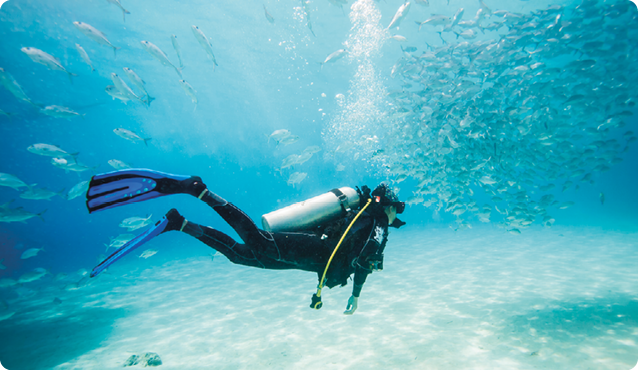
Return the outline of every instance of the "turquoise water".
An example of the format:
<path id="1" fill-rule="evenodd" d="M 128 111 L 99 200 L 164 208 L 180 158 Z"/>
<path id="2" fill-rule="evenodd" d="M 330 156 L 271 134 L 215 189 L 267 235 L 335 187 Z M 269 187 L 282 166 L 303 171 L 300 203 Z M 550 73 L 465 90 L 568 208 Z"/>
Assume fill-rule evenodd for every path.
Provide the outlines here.
<path id="1" fill-rule="evenodd" d="M 24 199 L 25 186 L 0 188 L 0 203 L 10 202 L 0 215 L 15 215 L 17 207 L 37 215 L 22 222 L 0 222 L 0 344 L 0 362 L 6 369 L 118 369 L 132 354 L 158 353 L 165 368 L 295 368 L 315 366 L 334 368 L 530 369 L 535 368 L 631 369 L 638 360 L 638 309 L 636 263 L 638 214 L 635 100 L 637 73 L 638 10 L 628 1 L 449 1 L 413 2 L 398 28 L 387 29 L 402 2 L 351 1 L 339 8 L 339 1 L 201 2 L 122 2 L 127 14 L 106 0 L 49 2 L 9 0 L 0 9 L 0 67 L 23 89 L 23 99 L 5 82 L 0 89 L 0 172 L 57 193 L 49 199 Z M 115 249 L 105 250 L 113 238 L 130 232 L 118 226 L 124 218 L 150 216 L 154 222 L 174 206 L 189 219 L 235 235 L 205 204 L 182 194 L 88 215 L 83 195 L 67 200 L 70 188 L 96 174 L 115 170 L 108 162 L 114 158 L 136 168 L 201 176 L 210 188 L 258 220 L 263 214 L 339 187 L 389 182 L 409 204 L 401 219 L 409 224 L 390 235 L 384 271 L 369 276 L 354 316 L 342 315 L 351 287 L 326 291 L 322 311 L 308 309 L 316 276 L 300 271 L 266 271 L 233 265 L 208 247 L 184 235 L 165 234 L 118 262 L 98 279 L 89 280 L 85 274 Z M 53 157 L 34 154 L 27 147 L 48 143 L 73 154 L 86 171 L 65 170 L 52 165 Z M 104 90 L 113 83 L 112 72 L 120 76 L 142 101 L 113 99 Z M 160 48 L 177 68 L 181 64 L 170 37 L 177 36 L 183 70 L 163 65 L 139 43 L 145 39 Z M 71 75 L 35 62 L 23 51 L 26 46 L 51 54 Z M 88 38 L 72 22 L 83 22 L 102 32 L 117 51 Z M 303 162 L 285 167 L 284 161 L 314 145 L 322 149 Z M 217 66 L 189 29 L 195 24 L 209 39 Z M 414 24 L 444 14 L 448 26 L 459 13 L 454 27 Z M 142 78 L 152 103 L 124 72 L 126 66 Z M 67 118 L 47 115 L 52 105 L 76 112 Z M 493 31 L 457 22 L 474 20 L 484 25 L 505 24 Z M 115 130 L 128 129 L 147 141 L 124 139 Z M 289 130 L 289 143 L 270 136 L 277 130 Z M 75 44 L 86 50 L 95 71 L 80 57 Z M 197 103 L 182 87 L 181 78 L 193 88 Z M 136 257 L 147 248 L 158 252 L 147 259 Z M 31 248 L 42 249 L 33 257 L 21 258 Z M 45 274 L 32 282 L 27 275 L 46 270 Z M 299 183 L 291 184 L 294 173 L 306 174 Z"/>

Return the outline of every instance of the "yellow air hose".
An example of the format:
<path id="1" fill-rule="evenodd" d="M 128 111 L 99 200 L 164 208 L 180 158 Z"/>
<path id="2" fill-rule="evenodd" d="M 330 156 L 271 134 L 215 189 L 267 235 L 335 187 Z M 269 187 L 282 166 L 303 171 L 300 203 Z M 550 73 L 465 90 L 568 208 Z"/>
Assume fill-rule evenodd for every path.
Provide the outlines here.
<path id="1" fill-rule="evenodd" d="M 371 202 L 371 199 L 368 199 L 366 205 L 362 208 L 349 225 L 336 246 L 331 255 L 326 266 L 319 284 L 317 289 L 317 293 L 313 297 L 311 305 L 311 308 L 318 309 L 322 307 L 321 297 L 321 293 L 325 279 L 326 274 L 332 260 L 340 246 L 343 241 L 353 225 L 359 217 L 364 210 L 368 207 Z"/>

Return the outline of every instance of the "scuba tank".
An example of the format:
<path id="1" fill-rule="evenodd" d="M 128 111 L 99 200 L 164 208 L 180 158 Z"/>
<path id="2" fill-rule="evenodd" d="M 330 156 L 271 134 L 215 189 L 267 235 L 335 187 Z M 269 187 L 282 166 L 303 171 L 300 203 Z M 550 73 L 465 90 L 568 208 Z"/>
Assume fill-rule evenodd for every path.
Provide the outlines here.
<path id="1" fill-rule="evenodd" d="M 262 220 L 263 229 L 272 232 L 279 232 L 283 231 L 290 232 L 308 230 L 337 218 L 352 208 L 358 208 L 360 204 L 360 199 L 359 194 L 356 190 L 349 187 L 342 187 L 312 198 L 263 215 Z"/>

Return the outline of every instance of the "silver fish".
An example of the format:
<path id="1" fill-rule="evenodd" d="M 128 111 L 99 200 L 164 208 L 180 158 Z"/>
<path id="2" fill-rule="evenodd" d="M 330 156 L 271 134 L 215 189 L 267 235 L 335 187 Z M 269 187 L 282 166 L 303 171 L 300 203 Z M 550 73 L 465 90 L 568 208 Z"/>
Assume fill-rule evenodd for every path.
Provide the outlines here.
<path id="1" fill-rule="evenodd" d="M 99 44 L 107 46 L 113 48 L 114 54 L 116 57 L 116 50 L 120 49 L 119 47 L 115 47 L 106 37 L 103 33 L 92 26 L 88 24 L 81 22 L 73 22 L 77 29 L 91 39 Z"/>
<path id="2" fill-rule="evenodd" d="M 119 225 L 120 227 L 128 229 L 128 231 L 133 231 L 142 228 L 151 224 L 152 220 L 151 219 L 152 215 L 149 215 L 149 216 L 145 218 L 141 217 L 130 217 L 122 221 Z"/>
<path id="3" fill-rule="evenodd" d="M 195 37 L 196 38 L 198 42 L 206 52 L 212 59 L 214 66 L 218 66 L 217 62 L 212 49 L 212 45 L 211 45 L 209 40 L 208 39 L 205 35 L 197 26 L 193 25 L 191 28 Z M 215 67 L 213 67 L 214 71 Z"/>
<path id="4" fill-rule="evenodd" d="M 21 180 L 15 176 L 10 174 L 4 173 L 0 173 L 0 186 L 3 186 L 10 187 L 17 190 L 23 187 L 28 187 L 28 185 Z"/>
<path id="5" fill-rule="evenodd" d="M 75 43 L 76 49 L 86 64 L 90 66 L 92 72 L 96 71 L 95 70 L 89 57 L 87 52 L 84 50 L 82 46 L 76 43 L 76 45 Z"/>
<path id="6" fill-rule="evenodd" d="M 113 100 L 117 99 L 120 100 L 126 104 L 130 99 L 118 90 L 116 86 L 112 85 L 108 85 L 105 89 L 106 93 L 110 95 L 113 99 Z"/>
<path id="7" fill-rule="evenodd" d="M 75 185 L 70 189 L 66 195 L 66 200 L 71 200 L 80 196 L 86 194 L 90 182 L 88 181 L 82 181 Z"/>
<path id="8" fill-rule="evenodd" d="M 120 160 L 114 159 L 112 159 L 108 161 L 108 163 L 109 165 L 117 170 L 132 168 L 130 165 Z"/>
<path id="9" fill-rule="evenodd" d="M 59 192 L 55 192 L 47 189 L 41 188 L 33 188 L 37 184 L 33 184 L 31 187 L 20 194 L 20 198 L 32 200 L 49 200 L 56 195 L 63 196 L 63 190 Z"/>
<path id="10" fill-rule="evenodd" d="M 64 118 L 69 119 L 75 117 L 82 117 L 84 116 L 66 107 L 55 105 L 50 105 L 52 106 L 47 106 L 39 110 L 41 113 L 52 117 L 59 118 Z"/>
<path id="11" fill-rule="evenodd" d="M 125 67 L 123 69 L 128 77 L 134 84 L 136 86 L 145 93 L 146 97 L 149 102 L 149 106 L 151 101 L 155 100 L 155 98 L 150 97 L 145 87 L 145 81 L 142 80 L 132 69 Z"/>
<path id="12" fill-rule="evenodd" d="M 12 76 L 9 72 L 6 71 L 2 68 L 0 68 L 0 83 L 10 92 L 14 95 L 17 99 L 25 101 L 35 106 L 36 106 L 24 92 L 22 88 Z"/>
<path id="13" fill-rule="evenodd" d="M 11 202 L 6 203 L 0 207 L 0 222 L 23 222 L 31 218 L 36 217 L 40 217 L 43 221 L 42 215 L 46 210 L 36 214 L 26 211 L 22 207 L 14 208 L 8 208 Z"/>
<path id="14" fill-rule="evenodd" d="M 410 8 L 410 2 L 406 2 L 405 4 L 401 5 L 395 14 L 392 20 L 386 29 L 390 29 L 394 27 L 398 27 L 403 19 L 407 16 Z"/>
<path id="15" fill-rule="evenodd" d="M 146 259 L 158 253 L 159 252 L 155 249 L 147 249 L 149 250 L 145 250 L 139 257 L 139 258 L 143 258 Z"/>
<path id="16" fill-rule="evenodd" d="M 38 155 L 54 157 L 71 157 L 75 158 L 80 152 L 73 153 L 69 153 L 58 147 L 54 145 L 48 144 L 41 143 L 37 144 L 33 144 L 26 149 L 30 152 Z"/>
<path id="17" fill-rule="evenodd" d="M 142 40 L 141 43 L 145 50 L 159 61 L 164 65 L 173 67 L 181 79 L 182 77 L 181 70 L 172 64 L 164 52 L 155 45 L 147 41 Z"/>
<path id="18" fill-rule="evenodd" d="M 32 271 L 24 274 L 19 277 L 18 282 L 21 283 L 26 283 L 35 281 L 40 279 L 46 275 L 51 273 L 47 270 L 43 268 L 37 268 Z"/>
<path id="19" fill-rule="evenodd" d="M 275 21 L 271 14 L 268 12 L 264 4 L 263 6 L 264 10 L 266 19 L 272 24 L 274 24 Z"/>
<path id="20" fill-rule="evenodd" d="M 98 167 L 91 167 L 78 163 L 75 161 L 70 161 L 66 158 L 52 158 L 51 162 L 54 166 L 62 169 L 66 171 L 66 172 L 70 171 L 75 172 L 82 172 L 90 170 L 93 170 Z"/>
<path id="21" fill-rule="evenodd" d="M 289 185 L 293 185 L 291 186 L 295 187 L 295 184 L 299 184 L 302 181 L 307 177 L 307 173 L 301 172 L 296 172 L 292 174 L 291 175 L 286 183 Z"/>
<path id="22" fill-rule="evenodd" d="M 348 53 L 345 49 L 340 49 L 332 53 L 322 62 L 320 62 L 322 68 L 324 64 L 329 63 L 333 63 L 341 58 Z"/>
<path id="23" fill-rule="evenodd" d="M 184 80 L 180 80 L 180 85 L 187 94 L 191 99 L 193 103 L 197 104 L 198 102 L 196 95 L 196 92 L 190 84 Z"/>
<path id="24" fill-rule="evenodd" d="M 126 129 L 120 128 L 118 128 L 113 130 L 114 133 L 119 136 L 132 142 L 143 141 L 146 146 L 148 146 L 148 141 L 152 140 L 152 138 L 143 138 L 134 132 Z"/>
<path id="25" fill-rule="evenodd" d="M 22 47 L 21 51 L 31 58 L 35 62 L 44 65 L 52 70 L 57 70 L 65 72 L 69 77 L 72 83 L 71 77 L 78 75 L 68 72 L 58 59 L 47 53 L 39 49 L 31 47 Z"/>
<path id="26" fill-rule="evenodd" d="M 277 143 L 284 138 L 291 135 L 290 131 L 289 131 L 285 129 L 275 130 L 269 137 L 268 135 L 268 143 L 271 138 L 277 142 Z"/>
<path id="27" fill-rule="evenodd" d="M 136 100 L 143 104 L 143 105 L 147 105 L 146 101 L 145 101 L 134 93 L 126 83 L 115 73 L 111 73 L 111 78 L 113 82 L 115 87 L 119 90 L 121 94 L 131 100 Z"/>
<path id="28" fill-rule="evenodd" d="M 123 21 L 125 21 L 125 16 L 126 14 L 130 14 L 130 12 L 124 8 L 121 4 L 119 0 L 106 0 L 110 3 L 115 5 L 121 9 L 123 14 Z"/>
<path id="29" fill-rule="evenodd" d="M 181 57 L 181 53 L 179 45 L 177 40 L 177 36 L 173 34 L 172 36 L 171 34 L 171 41 L 174 49 L 176 53 L 180 64 L 180 68 L 183 68 L 183 65 Z"/>

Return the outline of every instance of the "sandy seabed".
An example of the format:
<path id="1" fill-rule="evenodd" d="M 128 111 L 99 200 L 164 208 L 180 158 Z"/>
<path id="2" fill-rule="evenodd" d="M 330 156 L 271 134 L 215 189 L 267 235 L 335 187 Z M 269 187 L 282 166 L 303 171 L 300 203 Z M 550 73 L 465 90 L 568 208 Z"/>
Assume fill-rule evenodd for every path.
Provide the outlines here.
<path id="1" fill-rule="evenodd" d="M 579 228 L 530 229 L 518 236 L 488 227 L 457 232 L 446 229 L 413 227 L 392 232 L 385 256 L 385 270 L 369 276 L 354 316 L 342 315 L 352 286 L 323 291 L 324 307 L 318 311 L 309 308 L 310 299 L 316 288 L 316 275 L 299 271 L 269 271 L 234 265 L 223 257 L 200 256 L 177 260 L 161 259 L 162 248 L 174 247 L 174 238 L 164 241 L 160 237 L 145 246 L 158 249 L 160 253 L 146 260 L 128 256 L 86 287 L 66 292 L 52 279 L 40 281 L 35 296 L 11 300 L 8 307 L 17 314 L 0 322 L 0 361 L 6 369 L 119 369 L 130 355 L 156 352 L 163 362 L 159 369 L 301 369 L 319 367 L 326 369 L 613 369 L 633 369 L 638 359 L 638 234 Z M 182 244 L 199 243 L 185 237 L 177 239 Z"/>

